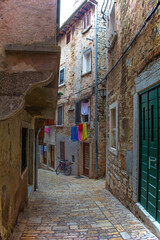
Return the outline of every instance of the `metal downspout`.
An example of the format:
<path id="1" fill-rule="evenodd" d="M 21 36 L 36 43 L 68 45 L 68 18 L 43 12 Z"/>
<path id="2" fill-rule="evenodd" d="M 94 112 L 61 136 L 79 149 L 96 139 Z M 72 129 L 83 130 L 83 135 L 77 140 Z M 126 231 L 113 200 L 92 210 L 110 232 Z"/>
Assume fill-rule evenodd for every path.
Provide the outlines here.
<path id="1" fill-rule="evenodd" d="M 98 123 L 97 112 L 97 108 L 98 92 L 98 87 L 97 70 L 97 37 L 98 39 L 97 30 L 97 5 L 95 5 L 95 151 L 96 155 L 95 172 L 95 176 L 98 177 Z"/>

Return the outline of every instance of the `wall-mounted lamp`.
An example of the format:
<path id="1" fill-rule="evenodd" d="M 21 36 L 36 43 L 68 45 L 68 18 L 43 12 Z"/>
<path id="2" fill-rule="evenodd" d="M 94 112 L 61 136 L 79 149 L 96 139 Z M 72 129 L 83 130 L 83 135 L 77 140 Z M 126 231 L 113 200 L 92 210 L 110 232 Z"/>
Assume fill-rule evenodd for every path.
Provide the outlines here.
<path id="1" fill-rule="evenodd" d="M 99 92 L 101 97 L 104 99 L 106 98 L 106 89 L 100 89 Z"/>

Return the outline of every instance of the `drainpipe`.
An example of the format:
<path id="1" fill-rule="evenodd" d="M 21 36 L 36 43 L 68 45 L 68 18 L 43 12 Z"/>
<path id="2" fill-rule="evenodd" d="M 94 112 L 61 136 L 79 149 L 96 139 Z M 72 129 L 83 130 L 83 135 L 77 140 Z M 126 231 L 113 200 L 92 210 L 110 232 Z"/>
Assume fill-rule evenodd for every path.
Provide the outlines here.
<path id="1" fill-rule="evenodd" d="M 98 125 L 97 112 L 97 108 L 98 92 L 98 85 L 97 68 L 97 40 L 98 36 L 97 31 L 97 5 L 95 5 L 95 151 L 96 155 L 95 172 L 95 176 L 98 177 Z"/>

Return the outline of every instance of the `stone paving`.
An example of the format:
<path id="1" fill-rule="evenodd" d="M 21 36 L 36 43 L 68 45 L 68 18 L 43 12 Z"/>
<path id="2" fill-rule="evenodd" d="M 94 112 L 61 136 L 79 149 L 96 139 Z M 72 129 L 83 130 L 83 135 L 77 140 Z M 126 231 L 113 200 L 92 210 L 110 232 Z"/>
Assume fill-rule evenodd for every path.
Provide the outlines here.
<path id="1" fill-rule="evenodd" d="M 154 240 L 158 239 L 128 210 L 105 189 L 105 183 L 104 179 L 96 180 L 85 178 L 77 178 L 73 176 L 65 176 L 61 174 L 57 176 L 55 172 L 51 172 L 43 170 L 39 170 L 39 190 L 33 194 L 28 206 L 23 215 L 23 216 L 15 228 L 14 232 L 10 240 L 29 240 L 33 239 L 48 240 L 62 239 L 69 240 L 100 240 L 104 239 L 109 240 L 144 240 Z"/>

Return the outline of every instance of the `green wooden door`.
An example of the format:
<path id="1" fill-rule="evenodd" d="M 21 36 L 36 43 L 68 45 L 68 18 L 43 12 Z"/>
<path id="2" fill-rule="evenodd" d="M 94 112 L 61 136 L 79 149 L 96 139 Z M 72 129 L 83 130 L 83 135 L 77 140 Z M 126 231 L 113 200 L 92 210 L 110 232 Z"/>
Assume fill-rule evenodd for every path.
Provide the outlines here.
<path id="1" fill-rule="evenodd" d="M 159 168 L 158 153 L 158 147 L 159 143 L 158 136 L 158 117 L 159 113 L 158 102 L 158 94 L 159 88 L 156 88 L 144 93 L 140 96 L 140 188 L 139 201 L 143 206 L 157 221 L 160 217 L 160 207 L 158 210 L 158 201 L 160 193 L 159 191 L 159 181 L 158 172 Z"/>

